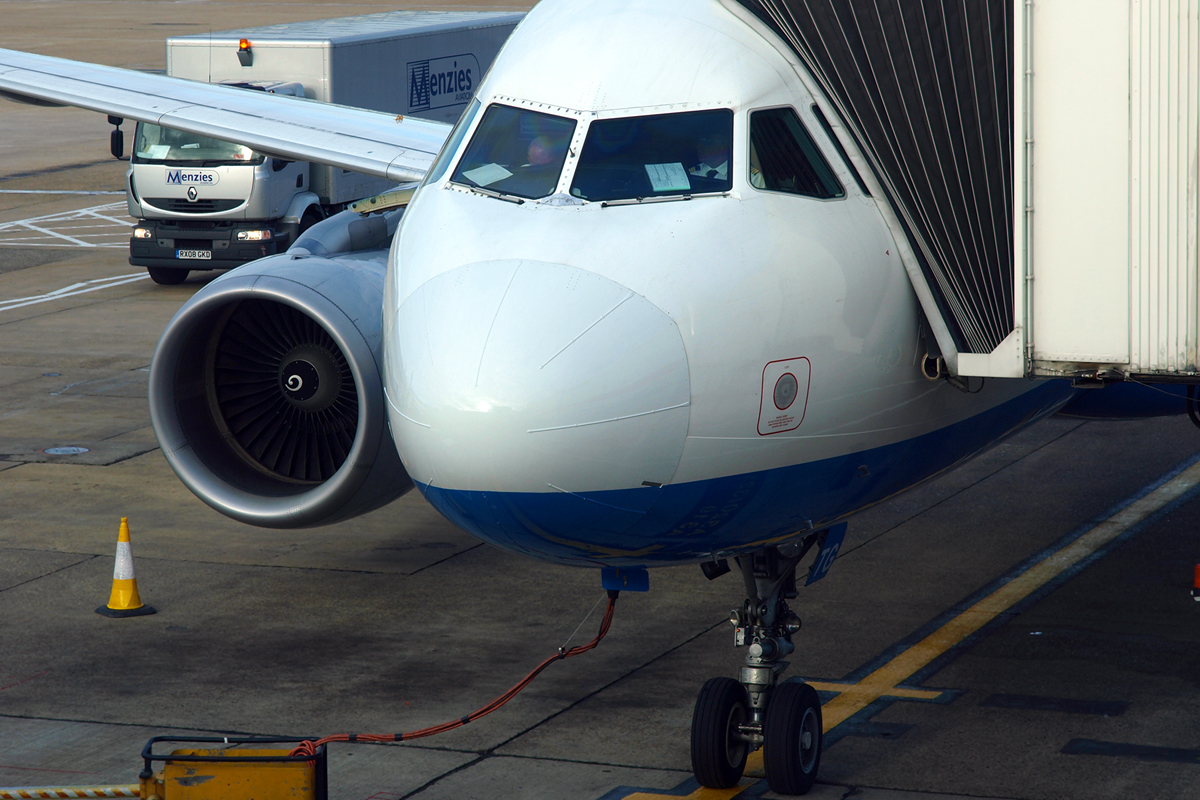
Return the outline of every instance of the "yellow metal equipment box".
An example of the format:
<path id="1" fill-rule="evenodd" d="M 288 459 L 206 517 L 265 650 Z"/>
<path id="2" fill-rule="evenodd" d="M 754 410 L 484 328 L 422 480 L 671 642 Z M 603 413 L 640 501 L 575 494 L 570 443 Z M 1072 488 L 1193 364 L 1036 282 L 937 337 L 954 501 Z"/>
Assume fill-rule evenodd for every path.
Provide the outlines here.
<path id="1" fill-rule="evenodd" d="M 141 775 L 143 800 L 156 797 L 160 800 L 327 800 L 326 750 L 323 745 L 314 756 L 290 755 L 292 747 L 265 749 L 263 745 L 299 744 L 303 739 L 259 738 L 204 738 L 180 739 L 169 737 L 155 737 L 148 742 L 142 754 L 146 766 Z M 168 753 L 154 753 L 154 744 L 167 742 L 208 745 L 202 748 L 175 749 Z M 164 762 L 156 773 L 151 764 L 156 761 Z"/>

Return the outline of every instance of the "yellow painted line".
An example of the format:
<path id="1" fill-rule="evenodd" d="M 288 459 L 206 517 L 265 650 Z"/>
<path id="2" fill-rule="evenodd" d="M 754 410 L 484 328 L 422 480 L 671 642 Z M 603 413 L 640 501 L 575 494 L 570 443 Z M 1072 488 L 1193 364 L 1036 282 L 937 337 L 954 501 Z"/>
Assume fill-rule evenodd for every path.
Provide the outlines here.
<path id="1" fill-rule="evenodd" d="M 912 688 L 890 687 L 883 695 L 915 700 L 933 701 L 942 697 L 945 691 Z M 858 683 L 848 683 L 813 681 L 805 681 L 811 686 L 818 691 L 853 694 L 874 691 Z"/>
<path id="2" fill-rule="evenodd" d="M 823 731 L 828 732 L 880 698 L 885 696 L 930 700 L 942 695 L 940 691 L 897 688 L 913 675 L 1049 582 L 1112 542 L 1129 529 L 1180 497 L 1200 483 L 1199 462 L 1089 530 L 1069 545 L 1051 554 L 955 617 L 934 632 L 855 684 L 813 681 L 809 684 L 819 691 L 838 691 L 839 695 L 822 706 Z M 730 800 L 753 784 L 744 780 L 742 785 L 726 789 L 700 788 L 685 797 L 691 800 Z M 751 753 L 747 760 L 746 775 L 751 778 L 762 777 L 762 750 Z M 669 800 L 680 796 L 641 792 L 627 795 L 623 800 Z"/>
<path id="3" fill-rule="evenodd" d="M 1050 555 L 972 606 L 859 682 L 859 690 L 840 694 L 822 706 L 824 730 L 829 731 L 881 697 L 895 692 L 895 687 L 1043 586 L 1113 541 L 1130 528 L 1144 520 L 1200 483 L 1200 462 L 1100 523 L 1069 545 Z"/>

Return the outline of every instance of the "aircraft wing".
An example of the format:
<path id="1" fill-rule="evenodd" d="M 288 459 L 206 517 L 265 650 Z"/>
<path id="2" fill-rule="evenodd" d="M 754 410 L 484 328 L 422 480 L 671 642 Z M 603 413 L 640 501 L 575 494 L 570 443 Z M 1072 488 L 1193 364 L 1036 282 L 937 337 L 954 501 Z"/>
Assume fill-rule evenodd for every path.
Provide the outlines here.
<path id="1" fill-rule="evenodd" d="M 133 119 L 243 144 L 265 153 L 294 160 L 317 162 L 399 182 L 421 180 L 451 129 L 448 124 L 347 107 L 22 52 L 0 49 L 0 95 L 11 99 L 80 107 L 123 118 Z"/>

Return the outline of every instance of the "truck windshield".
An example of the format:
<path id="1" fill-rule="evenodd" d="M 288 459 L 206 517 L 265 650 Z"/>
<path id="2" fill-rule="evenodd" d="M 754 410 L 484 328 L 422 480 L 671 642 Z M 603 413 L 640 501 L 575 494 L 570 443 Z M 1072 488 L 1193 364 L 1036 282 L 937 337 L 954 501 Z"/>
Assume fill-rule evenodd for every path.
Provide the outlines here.
<path id="1" fill-rule="evenodd" d="M 195 166 L 212 166 L 228 164 L 260 164 L 265 158 L 246 146 L 146 123 L 138 123 L 133 152 L 133 161 L 140 163 L 184 163 Z"/>
<path id="2" fill-rule="evenodd" d="M 572 195 L 589 201 L 607 201 L 730 191 L 732 183 L 731 152 L 733 116 L 729 109 L 596 120 L 590 125 L 570 191 Z"/>
<path id="3" fill-rule="evenodd" d="M 558 182 L 576 124 L 576 120 L 502 105 L 491 105 L 485 113 L 452 177 L 452 181 L 517 197 L 538 198 L 552 194 Z"/>

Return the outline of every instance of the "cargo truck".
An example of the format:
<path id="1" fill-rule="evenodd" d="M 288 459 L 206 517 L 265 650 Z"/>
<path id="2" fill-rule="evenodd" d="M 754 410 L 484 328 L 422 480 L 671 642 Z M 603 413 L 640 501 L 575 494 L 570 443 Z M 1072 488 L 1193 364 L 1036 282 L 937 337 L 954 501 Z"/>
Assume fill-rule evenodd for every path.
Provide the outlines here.
<path id="1" fill-rule="evenodd" d="M 397 11 L 354 17 L 284 24 L 167 39 L 167 75 L 212 83 L 447 122 L 457 120 L 522 13 Z M 180 284 L 192 270 L 229 268 L 287 249 L 303 230 L 355 200 L 394 188 L 388 181 L 324 165 L 287 161 L 237 144 L 139 122 L 134 135 L 127 180 L 128 214 L 138 220 L 130 240 L 130 264 L 146 267 L 153 280 L 161 284 Z M 115 156 L 124 148 L 119 129 L 111 141 Z"/>

